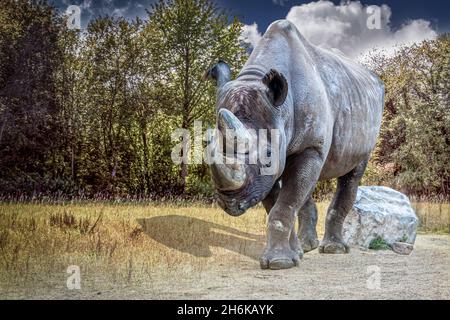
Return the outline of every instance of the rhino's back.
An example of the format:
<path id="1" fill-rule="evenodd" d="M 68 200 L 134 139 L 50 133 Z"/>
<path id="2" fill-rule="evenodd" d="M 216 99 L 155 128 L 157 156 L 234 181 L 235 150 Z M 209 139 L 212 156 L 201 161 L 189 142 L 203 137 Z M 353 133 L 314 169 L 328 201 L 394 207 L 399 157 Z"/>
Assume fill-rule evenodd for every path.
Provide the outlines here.
<path id="1" fill-rule="evenodd" d="M 378 77 L 358 64 L 335 52 L 321 49 L 317 49 L 317 65 L 326 89 L 328 101 L 334 117 L 332 142 L 325 165 L 323 169 L 321 179 L 327 179 L 342 176 L 351 170 L 363 160 L 369 157 L 376 144 L 377 138 L 380 130 L 384 104 L 384 85 Z"/>
<path id="2" fill-rule="evenodd" d="M 321 179 L 335 178 L 344 175 L 355 167 L 370 154 L 375 146 L 381 123 L 384 101 L 384 86 L 377 76 L 339 53 L 319 48 L 309 43 L 292 23 L 286 20 L 279 20 L 272 23 L 257 46 L 256 46 L 240 74 L 239 79 L 253 79 L 273 68 L 285 75 L 290 85 L 290 95 L 292 99 L 294 116 L 288 115 L 294 120 L 289 152 L 293 153 L 303 148 L 311 141 L 324 141 L 323 146 L 329 146 L 326 162 L 322 170 Z M 308 123 L 304 124 L 307 117 Z"/>

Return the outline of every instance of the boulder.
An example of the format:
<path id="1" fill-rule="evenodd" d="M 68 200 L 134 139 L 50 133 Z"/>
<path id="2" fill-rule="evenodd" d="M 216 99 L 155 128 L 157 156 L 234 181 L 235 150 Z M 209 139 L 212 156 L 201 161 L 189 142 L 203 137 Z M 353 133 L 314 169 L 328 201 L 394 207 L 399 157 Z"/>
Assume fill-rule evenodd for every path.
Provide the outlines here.
<path id="1" fill-rule="evenodd" d="M 377 186 L 364 186 L 358 188 L 357 197 L 353 208 L 344 221 L 343 232 L 344 239 L 350 246 L 358 246 L 364 248 L 368 248 L 373 240 L 379 238 L 383 239 L 393 249 L 395 243 L 401 243 L 396 245 L 398 253 L 405 254 L 409 254 L 411 251 L 416 238 L 416 231 L 419 224 L 419 220 L 415 213 L 407 196 L 390 188 Z"/>
<path id="2" fill-rule="evenodd" d="M 413 250 L 413 244 L 411 244 L 403 242 L 395 242 L 391 247 L 393 251 L 399 254 L 404 255 L 410 255 Z"/>

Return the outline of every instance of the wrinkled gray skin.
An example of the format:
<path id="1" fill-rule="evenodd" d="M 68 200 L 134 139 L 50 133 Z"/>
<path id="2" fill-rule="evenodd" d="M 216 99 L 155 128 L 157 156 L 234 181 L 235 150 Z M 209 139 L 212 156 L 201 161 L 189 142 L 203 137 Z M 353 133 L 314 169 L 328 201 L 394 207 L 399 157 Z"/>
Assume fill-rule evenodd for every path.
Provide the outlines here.
<path id="1" fill-rule="evenodd" d="M 219 205 L 229 214 L 237 217 L 261 200 L 268 213 L 267 244 L 260 260 L 262 269 L 284 269 L 296 266 L 304 253 L 319 247 L 319 252 L 333 254 L 350 252 L 342 237 L 342 224 L 355 200 L 358 185 L 363 175 L 370 155 L 375 146 L 381 123 L 384 101 L 384 87 L 382 82 L 372 73 L 336 52 L 324 50 L 309 43 L 289 21 L 280 20 L 271 24 L 237 78 L 231 82 L 229 67 L 221 61 L 208 71 L 207 76 L 217 81 L 218 87 L 217 109 L 219 130 L 230 128 L 279 129 L 281 133 L 279 171 L 273 176 L 260 175 L 260 164 L 234 166 L 223 164 L 210 165 Z M 338 178 L 337 189 L 327 213 L 324 237 L 320 245 L 316 234 L 317 210 L 311 195 L 318 181 Z M 299 218 L 299 228 L 298 237 L 294 227 L 296 214 Z"/>

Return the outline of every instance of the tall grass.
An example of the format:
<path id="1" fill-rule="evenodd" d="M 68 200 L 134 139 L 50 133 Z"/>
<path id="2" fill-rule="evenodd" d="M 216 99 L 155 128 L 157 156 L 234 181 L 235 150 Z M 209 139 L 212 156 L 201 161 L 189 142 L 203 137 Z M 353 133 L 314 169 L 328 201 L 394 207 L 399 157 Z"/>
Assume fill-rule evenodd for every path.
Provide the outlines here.
<path id="1" fill-rule="evenodd" d="M 413 207 L 420 221 L 419 231 L 423 232 L 444 233 L 450 233 L 450 204 L 446 203 L 440 203 L 418 202 L 413 202 Z"/>

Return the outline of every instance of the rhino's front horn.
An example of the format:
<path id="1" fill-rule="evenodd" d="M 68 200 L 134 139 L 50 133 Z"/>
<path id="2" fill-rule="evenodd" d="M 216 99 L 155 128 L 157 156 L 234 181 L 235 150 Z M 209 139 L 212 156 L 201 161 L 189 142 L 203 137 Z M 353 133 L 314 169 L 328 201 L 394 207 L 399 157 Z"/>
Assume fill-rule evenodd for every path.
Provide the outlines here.
<path id="1" fill-rule="evenodd" d="M 225 109 L 220 109 L 218 115 L 218 125 L 221 136 L 216 136 L 213 140 L 214 146 L 213 148 L 214 160 L 211 166 L 212 175 L 216 188 L 222 191 L 232 191 L 240 189 L 245 183 L 247 176 L 246 177 L 245 165 L 241 158 L 237 157 L 238 153 L 246 152 L 242 148 L 238 147 L 238 150 L 234 150 L 235 145 L 234 144 L 236 138 L 238 142 L 238 144 L 245 141 L 244 145 L 248 145 L 252 137 L 241 121 L 231 112 Z M 223 154 L 223 140 L 220 138 L 225 138 L 225 142 L 227 145 L 227 150 L 233 150 L 236 152 L 229 154 Z"/>
<path id="2" fill-rule="evenodd" d="M 240 120 L 230 111 L 223 108 L 219 110 L 218 117 L 218 126 L 225 139 L 226 145 L 230 147 L 228 150 L 233 150 L 237 153 L 242 152 L 247 153 L 251 142 L 253 138 L 251 134 Z M 235 141 L 237 143 L 235 146 Z M 233 149 L 237 148 L 238 150 Z"/>

